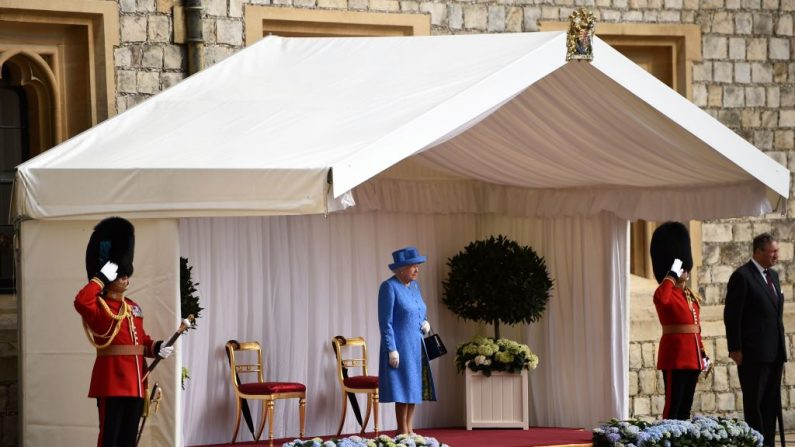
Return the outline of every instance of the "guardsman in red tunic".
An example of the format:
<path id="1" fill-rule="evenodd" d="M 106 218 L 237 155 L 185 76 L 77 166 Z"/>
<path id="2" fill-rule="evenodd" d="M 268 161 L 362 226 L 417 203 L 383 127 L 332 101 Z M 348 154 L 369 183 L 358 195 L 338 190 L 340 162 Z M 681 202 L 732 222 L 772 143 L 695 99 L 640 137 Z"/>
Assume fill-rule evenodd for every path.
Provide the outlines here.
<path id="1" fill-rule="evenodd" d="M 695 390 L 700 372 L 709 366 L 709 360 L 705 355 L 701 338 L 700 315 L 700 298 L 685 285 L 693 265 L 688 231 L 684 225 L 678 222 L 666 222 L 656 229 L 653 235 L 650 249 L 655 276 L 660 284 L 654 294 L 654 302 L 659 320 L 662 326 L 662 336 L 659 344 L 657 369 L 662 370 L 665 387 L 665 403 L 663 418 L 689 420 Z"/>
<path id="2" fill-rule="evenodd" d="M 82 317 L 86 333 L 97 353 L 90 384 L 89 396 L 97 399 L 100 430 L 98 440 L 98 447 L 118 446 L 122 447 L 135 446 L 139 422 L 143 409 L 146 386 L 143 378 L 146 367 L 144 357 L 158 356 L 165 358 L 171 354 L 173 347 L 161 347 L 162 341 L 154 342 L 146 333 L 143 326 L 143 313 L 139 305 L 124 295 L 133 272 L 134 228 L 127 220 L 117 217 L 111 217 L 102 221 L 94 228 L 86 252 L 86 268 L 89 281 L 77 294 L 74 304 L 77 311 Z"/>

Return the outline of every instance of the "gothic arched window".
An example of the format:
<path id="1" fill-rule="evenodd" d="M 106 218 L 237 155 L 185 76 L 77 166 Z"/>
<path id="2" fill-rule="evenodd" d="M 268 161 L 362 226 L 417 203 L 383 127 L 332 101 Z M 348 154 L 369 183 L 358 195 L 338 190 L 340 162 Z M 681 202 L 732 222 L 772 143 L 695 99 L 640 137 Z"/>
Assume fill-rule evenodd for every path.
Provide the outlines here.
<path id="1" fill-rule="evenodd" d="M 15 166 L 29 158 L 30 154 L 29 138 L 28 105 L 25 91 L 21 86 L 11 84 L 12 75 L 8 66 L 4 66 L 0 72 L 0 211 L 0 257 L 0 293 L 10 293 L 14 292 L 13 224 L 10 220 L 10 212 Z"/>

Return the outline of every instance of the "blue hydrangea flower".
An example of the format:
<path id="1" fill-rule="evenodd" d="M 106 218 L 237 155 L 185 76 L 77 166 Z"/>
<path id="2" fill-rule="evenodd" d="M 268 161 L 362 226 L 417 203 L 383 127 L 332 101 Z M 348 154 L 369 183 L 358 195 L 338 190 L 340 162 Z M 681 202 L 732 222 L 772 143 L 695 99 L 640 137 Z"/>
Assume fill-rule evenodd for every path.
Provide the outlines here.
<path id="1" fill-rule="evenodd" d="M 652 422 L 646 422 L 638 420 L 630 421 L 624 421 L 612 420 L 593 430 L 594 443 L 614 447 L 668 447 L 680 445 L 688 445 L 704 447 L 709 446 L 734 446 L 738 445 L 758 447 L 762 447 L 762 438 L 761 434 L 747 426 L 745 422 L 730 418 L 697 416 L 688 421 L 670 420 L 660 420 Z"/>

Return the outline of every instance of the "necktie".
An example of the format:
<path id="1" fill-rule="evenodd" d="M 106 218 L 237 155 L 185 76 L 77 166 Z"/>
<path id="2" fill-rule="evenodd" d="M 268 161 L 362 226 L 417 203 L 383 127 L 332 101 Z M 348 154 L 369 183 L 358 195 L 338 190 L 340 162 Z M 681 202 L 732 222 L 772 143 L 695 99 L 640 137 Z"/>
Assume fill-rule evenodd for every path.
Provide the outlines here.
<path id="1" fill-rule="evenodd" d="M 764 275 L 766 279 L 767 284 L 773 293 L 773 294 L 777 301 L 778 295 L 774 286 L 771 275 L 768 269 L 764 269 Z"/>

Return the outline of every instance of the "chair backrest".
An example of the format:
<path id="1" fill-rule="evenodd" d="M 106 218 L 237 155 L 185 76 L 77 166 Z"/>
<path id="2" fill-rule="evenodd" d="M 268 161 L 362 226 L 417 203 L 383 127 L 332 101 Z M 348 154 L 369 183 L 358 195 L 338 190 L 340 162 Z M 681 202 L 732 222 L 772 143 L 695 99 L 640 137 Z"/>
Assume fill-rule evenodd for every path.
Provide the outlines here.
<path id="1" fill-rule="evenodd" d="M 347 338 L 340 336 L 335 336 L 332 340 L 337 362 L 337 374 L 339 382 L 342 383 L 345 377 L 360 375 L 364 376 L 368 375 L 367 370 L 367 347 L 364 337 L 357 337 Z M 350 370 L 358 367 L 360 374 L 351 374 Z"/>
<path id="2" fill-rule="evenodd" d="M 259 382 L 264 382 L 263 359 L 261 347 L 260 343 L 256 341 L 241 342 L 233 341 L 228 341 L 225 346 L 228 354 L 233 385 L 237 388 L 240 384 L 240 376 L 243 375 L 256 374 L 256 380 Z M 242 383 L 252 382 L 252 380 L 246 380 Z"/>

